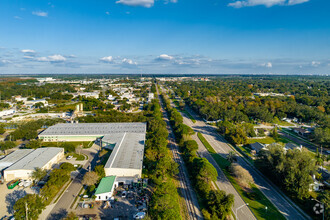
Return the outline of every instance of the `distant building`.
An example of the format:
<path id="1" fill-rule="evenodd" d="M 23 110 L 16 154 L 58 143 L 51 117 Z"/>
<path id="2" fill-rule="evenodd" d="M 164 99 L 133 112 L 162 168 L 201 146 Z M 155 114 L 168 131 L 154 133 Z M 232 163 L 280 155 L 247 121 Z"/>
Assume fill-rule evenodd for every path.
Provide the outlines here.
<path id="1" fill-rule="evenodd" d="M 256 152 L 254 153 L 258 153 L 262 150 L 267 148 L 266 147 L 264 144 L 257 142 L 250 144 L 250 148 L 254 151 Z"/>
<path id="2" fill-rule="evenodd" d="M 0 117 L 2 117 L 12 115 L 17 111 L 14 109 L 9 109 L 7 110 L 0 111 Z"/>
<path id="3" fill-rule="evenodd" d="M 297 134 L 304 137 L 308 137 L 311 133 L 311 131 L 303 128 L 292 128 L 293 131 Z"/>
<path id="4" fill-rule="evenodd" d="M 16 179 L 31 179 L 31 175 L 33 171 L 37 168 L 41 168 L 42 169 L 47 170 L 51 169 L 53 165 L 59 162 L 64 156 L 64 148 L 48 147 L 50 148 L 39 148 L 30 152 L 26 151 L 22 152 L 18 152 L 14 155 L 10 156 L 11 154 L 6 157 L 0 161 L 0 165 L 3 160 L 6 162 L 6 160 L 13 164 L 9 166 L 3 171 L 4 181 L 10 181 Z M 5 159 L 9 156 L 12 159 Z M 15 151 L 21 151 L 20 149 Z M 18 161 L 14 161 L 15 158 Z"/>
<path id="5" fill-rule="evenodd" d="M 286 150 L 290 150 L 288 149 L 292 150 L 296 149 L 300 149 L 300 148 L 297 144 L 289 142 L 290 143 L 286 143 L 284 149 Z"/>
<path id="6" fill-rule="evenodd" d="M 154 93 L 149 93 L 148 96 L 148 102 L 151 102 L 154 98 Z"/>

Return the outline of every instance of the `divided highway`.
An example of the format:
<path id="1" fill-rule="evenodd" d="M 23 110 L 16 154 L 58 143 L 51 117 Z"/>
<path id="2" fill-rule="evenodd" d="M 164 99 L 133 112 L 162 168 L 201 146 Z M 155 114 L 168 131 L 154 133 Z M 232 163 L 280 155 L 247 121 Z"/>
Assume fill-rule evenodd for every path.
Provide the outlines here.
<path id="1" fill-rule="evenodd" d="M 290 219 L 298 220 L 303 219 L 311 219 L 308 215 L 304 213 L 301 209 L 298 211 L 299 207 L 298 207 L 287 197 L 281 193 L 280 193 L 278 188 L 272 184 L 255 168 L 250 164 L 245 161 L 241 155 L 237 151 L 237 163 L 250 172 L 255 182 L 258 187 L 262 192 L 278 209 L 284 216 L 285 218 Z M 207 140 L 217 153 L 224 157 L 226 157 L 229 152 L 234 150 L 228 145 L 226 140 L 219 134 L 216 128 L 212 126 L 205 123 L 197 114 L 187 107 L 186 106 L 186 110 L 196 119 L 196 123 L 192 123 L 192 121 L 184 114 L 182 114 L 184 118 L 184 123 L 189 126 L 193 128 L 196 133 L 198 132 L 202 133 L 206 140 Z M 239 201 L 240 196 L 235 196 L 235 209 L 238 205 Z M 239 212 L 238 215 L 238 219 L 248 219 L 242 215 L 244 214 Z M 227 192 L 232 193 L 230 189 L 230 191 L 223 186 L 222 185 L 221 189 Z M 247 215 L 248 211 L 242 208 L 242 212 Z M 226 179 L 219 180 L 224 184 Z M 208 154 L 202 151 L 201 154 L 206 155 Z M 206 158 L 213 163 L 211 158 Z"/>

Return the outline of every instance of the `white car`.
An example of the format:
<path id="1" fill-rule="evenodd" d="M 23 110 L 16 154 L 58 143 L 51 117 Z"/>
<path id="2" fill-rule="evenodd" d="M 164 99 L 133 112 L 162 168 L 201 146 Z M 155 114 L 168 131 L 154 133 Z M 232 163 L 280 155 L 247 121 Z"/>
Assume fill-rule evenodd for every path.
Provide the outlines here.
<path id="1" fill-rule="evenodd" d="M 143 219 L 145 217 L 146 213 L 144 212 L 139 212 L 132 217 L 135 219 Z"/>
<path id="2" fill-rule="evenodd" d="M 67 160 L 71 160 L 73 157 L 74 156 L 70 155 L 66 157 Z"/>

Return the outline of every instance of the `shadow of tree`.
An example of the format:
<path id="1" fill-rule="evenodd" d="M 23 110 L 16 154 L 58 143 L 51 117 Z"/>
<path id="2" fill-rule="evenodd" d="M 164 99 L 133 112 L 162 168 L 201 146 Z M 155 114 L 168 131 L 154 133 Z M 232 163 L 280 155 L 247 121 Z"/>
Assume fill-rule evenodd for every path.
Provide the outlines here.
<path id="1" fill-rule="evenodd" d="M 68 213 L 66 209 L 61 209 L 55 213 L 53 213 L 46 219 L 49 220 L 57 220 L 62 219 L 66 217 Z"/>
<path id="2" fill-rule="evenodd" d="M 13 191 L 13 192 L 6 195 L 5 200 L 7 204 L 7 210 L 9 214 L 13 214 L 14 210 L 13 211 L 13 207 L 17 200 L 20 200 L 18 199 L 25 197 L 23 196 L 27 195 L 26 191 L 22 190 L 17 190 Z"/>

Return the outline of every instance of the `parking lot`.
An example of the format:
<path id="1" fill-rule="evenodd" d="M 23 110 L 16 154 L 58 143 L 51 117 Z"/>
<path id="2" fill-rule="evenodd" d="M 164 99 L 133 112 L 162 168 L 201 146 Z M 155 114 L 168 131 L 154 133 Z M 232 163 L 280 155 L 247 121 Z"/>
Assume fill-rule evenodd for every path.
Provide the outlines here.
<path id="1" fill-rule="evenodd" d="M 34 188 L 28 187 L 24 188 L 23 186 L 18 186 L 18 185 L 13 189 L 8 189 L 6 184 L 0 184 L 0 219 L 1 219 L 6 216 L 12 216 L 12 208 L 16 201 L 24 196 L 29 193 L 34 193 L 39 190 L 37 189 L 39 188 Z"/>
<path id="2" fill-rule="evenodd" d="M 139 212 L 146 212 L 147 208 L 148 197 L 146 193 L 142 190 L 135 188 L 126 188 L 119 187 L 121 188 L 117 188 L 111 201 L 107 203 L 103 201 L 95 202 L 81 202 L 78 207 L 76 211 L 77 215 L 81 217 L 85 215 L 85 216 L 90 215 L 98 215 L 102 219 L 113 219 L 117 218 L 130 220 L 135 218 L 132 217 Z M 93 207 L 91 208 L 90 204 L 93 204 Z"/>

